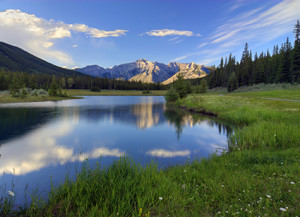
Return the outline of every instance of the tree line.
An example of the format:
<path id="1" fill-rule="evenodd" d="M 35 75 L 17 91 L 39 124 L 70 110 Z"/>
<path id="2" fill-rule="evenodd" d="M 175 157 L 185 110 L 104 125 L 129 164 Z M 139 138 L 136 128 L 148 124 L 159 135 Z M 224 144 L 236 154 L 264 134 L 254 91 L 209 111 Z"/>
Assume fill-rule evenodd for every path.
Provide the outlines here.
<path id="1" fill-rule="evenodd" d="M 235 57 L 230 53 L 228 57 L 222 58 L 219 66 L 206 77 L 209 87 L 209 88 L 220 87 L 227 87 L 229 92 L 234 90 L 241 86 L 247 86 L 260 83 L 300 83 L 300 24 L 298 19 L 294 29 L 295 37 L 294 45 L 293 47 L 288 37 L 280 47 L 277 45 L 273 47 L 272 55 L 268 50 L 259 54 L 255 53 L 253 58 L 252 52 L 249 48 L 247 42 L 246 44 L 240 61 L 237 61 Z"/>
<path id="2" fill-rule="evenodd" d="M 11 92 L 19 90 L 22 88 L 41 89 L 49 90 L 50 87 L 58 89 L 82 89 L 99 90 L 103 89 L 130 90 L 159 90 L 165 88 L 159 83 L 145 83 L 133 81 L 126 81 L 118 79 L 97 78 L 89 76 L 79 76 L 74 73 L 74 75 L 59 75 L 61 74 L 54 75 L 38 73 L 14 72 L 2 69 L 0 72 L 0 90 L 10 90 Z"/>

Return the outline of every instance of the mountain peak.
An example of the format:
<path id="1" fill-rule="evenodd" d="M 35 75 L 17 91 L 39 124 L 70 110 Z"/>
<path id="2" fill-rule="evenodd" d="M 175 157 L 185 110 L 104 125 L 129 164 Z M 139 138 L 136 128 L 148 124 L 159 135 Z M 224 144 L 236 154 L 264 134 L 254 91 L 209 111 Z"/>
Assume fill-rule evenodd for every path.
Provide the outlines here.
<path id="1" fill-rule="evenodd" d="M 143 58 L 140 59 L 139 59 L 135 62 L 147 62 L 149 61 Z"/>

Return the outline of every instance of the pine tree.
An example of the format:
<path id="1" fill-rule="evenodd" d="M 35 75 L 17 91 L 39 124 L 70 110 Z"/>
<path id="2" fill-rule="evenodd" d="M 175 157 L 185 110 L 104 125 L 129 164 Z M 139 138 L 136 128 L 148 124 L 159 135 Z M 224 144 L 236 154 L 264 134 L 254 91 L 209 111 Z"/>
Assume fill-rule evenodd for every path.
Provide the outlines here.
<path id="1" fill-rule="evenodd" d="M 279 81 L 281 83 L 288 82 L 292 82 L 291 62 L 291 55 L 292 49 L 290 41 L 289 43 L 289 39 L 288 37 L 286 41 L 284 44 L 281 49 L 280 58 L 279 73 L 278 71 Z"/>
<path id="2" fill-rule="evenodd" d="M 300 83 L 300 24 L 298 19 L 297 21 L 297 25 L 296 23 L 294 31 L 295 35 L 295 39 L 293 52 L 292 59 L 292 74 L 293 72 L 292 82 L 296 82 Z"/>
<path id="3" fill-rule="evenodd" d="M 58 96 L 58 87 L 55 76 L 53 74 L 52 81 L 50 87 L 48 91 L 49 96 L 54 96 L 54 97 Z"/>
<path id="4" fill-rule="evenodd" d="M 5 90 L 6 89 L 6 85 L 4 75 L 2 74 L 0 74 L 0 90 Z"/>
<path id="5" fill-rule="evenodd" d="M 240 65 L 240 77 L 239 79 L 241 83 L 239 84 L 242 86 L 246 86 L 250 84 L 251 82 L 252 66 L 252 56 L 251 51 L 250 53 L 248 49 L 248 45 L 246 42 L 245 47 L 242 56 L 241 62 Z"/>
<path id="6" fill-rule="evenodd" d="M 207 84 L 206 79 L 201 79 L 199 87 L 199 93 L 206 93 L 207 91 Z"/>
<path id="7" fill-rule="evenodd" d="M 278 74 L 277 76 L 279 65 L 279 49 L 277 44 L 276 46 L 274 46 L 271 60 L 270 61 L 271 66 L 271 70 L 268 82 L 270 83 L 274 83 L 278 81 L 277 80 Z"/>
<path id="8" fill-rule="evenodd" d="M 175 82 L 175 88 L 180 97 L 180 98 L 184 98 L 187 94 L 187 90 L 184 78 L 182 74 L 180 72 L 177 76 L 177 80 Z"/>
<path id="9" fill-rule="evenodd" d="M 228 86 L 227 88 L 228 92 L 231 92 L 237 89 L 238 89 L 238 85 L 239 87 L 237 78 L 234 71 L 230 76 L 230 77 L 228 81 Z"/>

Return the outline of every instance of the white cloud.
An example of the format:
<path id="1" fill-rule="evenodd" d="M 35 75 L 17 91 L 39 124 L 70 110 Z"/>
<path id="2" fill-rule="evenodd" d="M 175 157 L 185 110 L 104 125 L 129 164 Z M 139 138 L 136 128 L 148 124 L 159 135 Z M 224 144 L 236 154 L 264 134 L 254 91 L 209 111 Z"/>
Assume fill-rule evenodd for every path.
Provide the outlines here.
<path id="1" fill-rule="evenodd" d="M 176 62 L 187 58 L 187 56 L 183 56 L 175 58 L 172 62 Z"/>
<path id="2" fill-rule="evenodd" d="M 126 34 L 127 30 L 120 30 L 108 31 L 92 28 L 84 24 L 67 24 L 60 21 L 48 20 L 17 10 L 10 9 L 2 12 L 0 12 L 0 40 L 22 48 L 31 53 L 41 58 L 51 61 L 58 62 L 55 64 L 66 65 L 72 65 L 74 64 L 71 56 L 65 52 L 61 51 L 54 47 L 56 40 L 64 38 L 68 38 L 72 37 L 72 34 L 81 32 L 92 38 L 118 37 Z"/>
<path id="3" fill-rule="evenodd" d="M 76 48 L 79 46 L 76 44 L 75 44 L 71 47 Z"/>
<path id="4" fill-rule="evenodd" d="M 202 35 L 198 34 L 195 34 L 191 31 L 184 31 L 169 29 L 163 29 L 159 30 L 152 30 L 148 32 L 144 33 L 150 36 L 162 37 L 169 36 L 198 36 L 198 37 Z"/>
<path id="5" fill-rule="evenodd" d="M 209 64 L 214 62 L 224 56 L 228 56 L 231 51 L 235 55 L 240 55 L 240 53 L 246 41 L 253 47 L 269 42 L 277 38 L 288 34 L 292 32 L 292 29 L 297 19 L 300 19 L 300 0 L 283 0 L 278 3 L 270 7 L 266 6 L 252 9 L 248 11 L 244 11 L 236 16 L 225 19 L 222 20 L 222 25 L 218 26 L 214 32 L 209 37 L 205 38 L 198 47 L 198 49 L 202 48 L 204 50 L 189 53 L 184 55 L 185 58 L 196 56 L 201 60 L 201 64 Z M 231 10 L 237 9 L 241 3 L 246 7 L 249 2 L 243 1 L 241 2 L 237 2 L 236 8 L 231 8 Z"/>

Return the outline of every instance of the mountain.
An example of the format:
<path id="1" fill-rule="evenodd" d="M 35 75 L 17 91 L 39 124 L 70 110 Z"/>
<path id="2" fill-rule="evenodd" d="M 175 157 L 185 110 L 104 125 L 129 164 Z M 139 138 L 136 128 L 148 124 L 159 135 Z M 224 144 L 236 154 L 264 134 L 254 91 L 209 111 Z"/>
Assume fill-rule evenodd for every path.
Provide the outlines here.
<path id="1" fill-rule="evenodd" d="M 83 68 L 74 69 L 85 74 L 97 77 L 108 78 L 113 78 L 134 81 L 140 81 L 148 83 L 155 83 L 159 82 L 165 84 L 171 83 L 177 79 L 177 73 L 183 73 L 185 79 L 189 79 L 198 78 L 206 76 L 209 72 L 209 67 L 204 66 L 193 63 L 180 63 L 172 62 L 167 65 L 162 63 L 154 62 L 147 61 L 146 59 L 140 59 L 136 61 L 129 63 L 118 65 L 111 68 L 105 68 L 95 65 L 87 66 Z"/>
<path id="2" fill-rule="evenodd" d="M 192 79 L 194 79 L 204 77 L 209 73 L 210 68 L 206 66 L 202 65 L 198 65 L 192 62 L 193 63 L 185 64 L 180 64 L 179 67 L 179 71 L 171 77 L 161 83 L 165 85 L 166 85 L 171 83 L 177 80 L 178 73 L 179 74 L 183 75 L 183 76 L 185 80 Z"/>
<path id="3" fill-rule="evenodd" d="M 72 75 L 74 74 L 83 75 L 83 74 L 77 71 L 66 69 L 56 66 L 41 59 L 17 47 L 7 44 L 3 42 L 0 42 L 0 68 L 12 71 L 26 72 L 31 73 L 36 73 L 57 74 Z"/>

